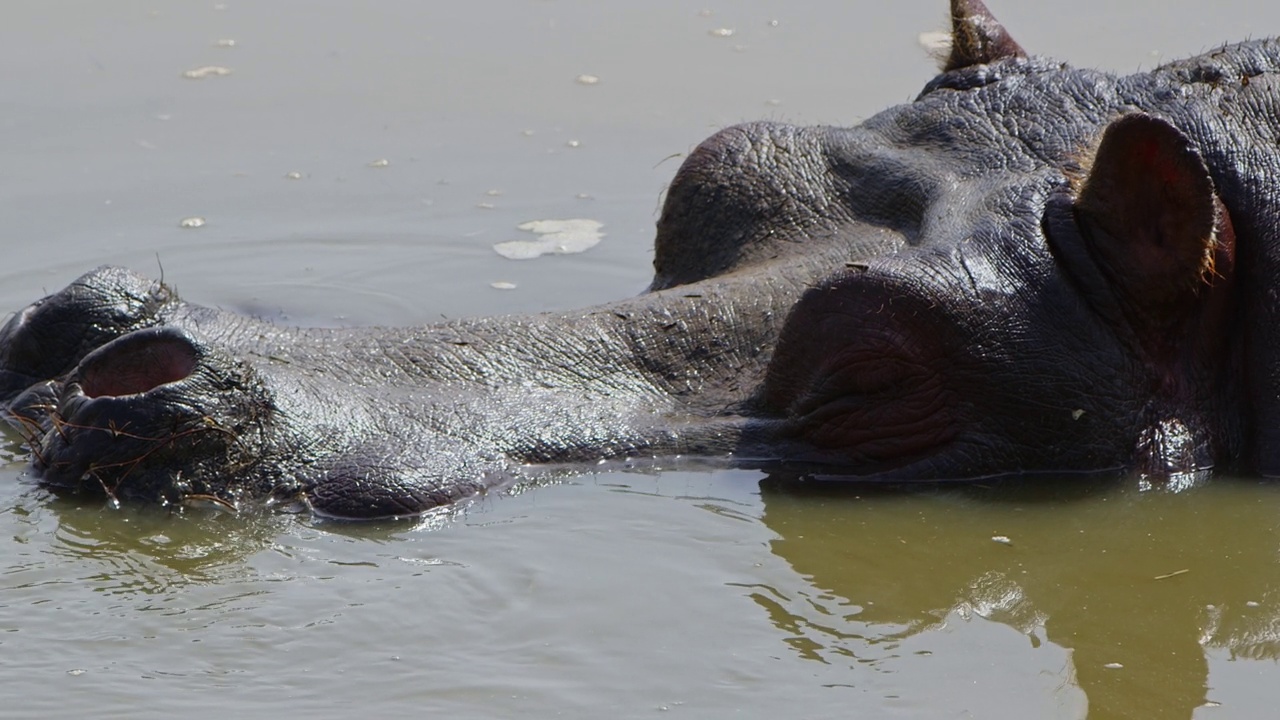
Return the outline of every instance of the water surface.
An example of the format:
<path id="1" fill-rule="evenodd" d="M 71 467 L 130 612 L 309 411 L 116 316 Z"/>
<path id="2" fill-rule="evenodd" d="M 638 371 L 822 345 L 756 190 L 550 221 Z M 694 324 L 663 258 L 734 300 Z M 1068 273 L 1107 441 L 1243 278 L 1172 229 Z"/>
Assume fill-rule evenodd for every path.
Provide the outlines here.
<path id="1" fill-rule="evenodd" d="M 1227 479 L 1175 495 L 1122 486 L 874 494 L 787 486 L 753 472 L 680 467 L 601 473 L 481 501 L 430 523 L 346 525 L 295 518 L 164 512 L 51 498 L 9 462 L 0 493 L 0 717 L 424 716 L 645 717 L 663 712 L 688 717 L 1250 718 L 1267 716 L 1279 702 L 1280 487 Z M 606 3 L 536 0 L 479 2 L 91 2 L 9 3 L 0 55 L 3 228 L 0 309 L 17 309 L 101 262 L 162 274 L 189 299 L 298 324 L 402 324 L 473 314 L 570 308 L 639 292 L 647 282 L 652 229 L 663 188 L 685 152 L 715 129 L 750 118 L 847 125 L 913 96 L 934 71 L 916 36 L 944 24 L 943 2 Z M 1083 65 L 1130 72 L 1232 40 L 1280 32 L 1280 10 L 1245 2 L 1087 3 L 992 3 L 1024 47 Z M 568 217 L 603 222 L 605 239 L 586 253 L 513 263 L 491 247 L 527 237 L 520 223 Z M 231 71 L 188 80 L 182 73 L 209 66 Z"/>

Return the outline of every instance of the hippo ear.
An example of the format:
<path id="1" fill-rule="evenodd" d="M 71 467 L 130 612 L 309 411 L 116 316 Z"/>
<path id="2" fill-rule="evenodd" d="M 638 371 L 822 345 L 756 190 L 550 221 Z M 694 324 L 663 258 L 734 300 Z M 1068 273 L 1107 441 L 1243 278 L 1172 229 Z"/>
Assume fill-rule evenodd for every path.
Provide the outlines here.
<path id="1" fill-rule="evenodd" d="M 1143 114 L 1131 114 L 1111 123 L 1103 134 L 1070 208 L 1075 232 L 1068 234 L 1069 242 L 1050 224 L 1050 241 L 1091 300 L 1107 295 L 1143 340 L 1153 339 L 1182 325 L 1203 303 L 1206 290 L 1227 281 L 1233 269 L 1235 239 L 1227 211 L 1218 197 L 1208 169 L 1189 139 L 1166 121 Z"/>
<path id="2" fill-rule="evenodd" d="M 980 0 L 951 0 L 952 30 L 950 52 L 943 65 L 943 73 L 979 64 L 989 64 L 1001 59 L 1013 57 L 1026 57 L 1026 52 L 1011 36 Z"/>

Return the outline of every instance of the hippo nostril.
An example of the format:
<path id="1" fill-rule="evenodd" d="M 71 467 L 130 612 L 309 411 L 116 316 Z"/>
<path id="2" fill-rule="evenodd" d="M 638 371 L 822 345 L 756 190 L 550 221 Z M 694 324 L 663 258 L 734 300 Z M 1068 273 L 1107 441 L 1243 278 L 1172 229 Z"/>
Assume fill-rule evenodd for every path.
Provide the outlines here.
<path id="1" fill-rule="evenodd" d="M 199 361 L 199 353 L 192 340 L 183 333 L 169 329 L 160 328 L 138 331 L 124 336 L 100 348 L 85 358 L 76 374 L 81 389 L 86 397 L 120 396 L 144 393 L 158 386 L 184 379 L 194 371 Z"/>

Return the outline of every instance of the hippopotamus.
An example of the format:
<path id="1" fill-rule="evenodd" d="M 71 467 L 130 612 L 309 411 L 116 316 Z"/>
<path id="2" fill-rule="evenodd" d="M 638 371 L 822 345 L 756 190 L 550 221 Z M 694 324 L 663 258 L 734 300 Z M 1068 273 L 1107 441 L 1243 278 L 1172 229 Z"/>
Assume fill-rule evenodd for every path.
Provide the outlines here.
<path id="1" fill-rule="evenodd" d="M 695 456 L 754 466 L 793 469 L 797 475 L 879 483 L 1115 475 L 1174 485 L 1221 471 L 1273 476 L 1280 467 L 1280 41 L 1254 39 L 1122 78 L 1027 53 L 978 0 L 953 0 L 951 44 L 939 74 L 913 99 L 847 129 L 755 122 L 720 130 L 689 153 L 671 181 L 657 225 L 652 286 L 638 296 L 578 311 L 458 320 L 411 328 L 293 328 L 184 301 L 166 284 L 114 267 L 98 268 L 17 313 L 0 329 L 0 403 L 29 448 L 35 474 L 49 487 L 169 504 L 274 505 L 350 519 L 416 516 L 509 483 L 621 458 Z"/>

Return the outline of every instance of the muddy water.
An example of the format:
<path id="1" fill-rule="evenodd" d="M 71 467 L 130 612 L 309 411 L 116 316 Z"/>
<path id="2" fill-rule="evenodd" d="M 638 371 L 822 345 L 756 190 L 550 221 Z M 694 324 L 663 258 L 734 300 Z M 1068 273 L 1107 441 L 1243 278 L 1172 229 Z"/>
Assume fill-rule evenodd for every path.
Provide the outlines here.
<path id="1" fill-rule="evenodd" d="M 493 717 L 928 717 L 1263 718 L 1280 702 L 1280 488 L 1229 479 L 1175 495 L 1123 487 L 862 495 L 849 491 L 797 492 L 752 472 L 681 468 L 589 474 L 569 483 L 490 498 L 431 525 L 335 525 L 293 517 L 243 518 L 192 511 L 184 516 L 51 498 L 9 463 L 0 481 L 0 717 L 420 716 Z M 681 154 L 716 128 L 748 118 L 847 124 L 912 96 L 932 72 L 916 36 L 943 23 L 942 3 L 607 3 L 536 0 L 475 3 L 353 2 L 10 2 L 0 43 L 1 309 L 16 309 L 98 263 L 124 264 L 163 275 L 190 299 L 301 324 L 412 323 L 455 315 L 564 308 L 616 298 L 644 287 L 656 204 Z M 992 3 L 1025 47 L 1084 65 L 1130 71 L 1238 38 L 1280 32 L 1280 10 L 1241 0 L 1217 3 L 1210 17 L 1191 2 L 1126 4 L 1092 1 L 1068 4 Z M 589 252 L 514 263 L 495 254 L 493 244 L 531 238 L 518 224 L 566 217 L 603 222 L 605 239 Z"/>

